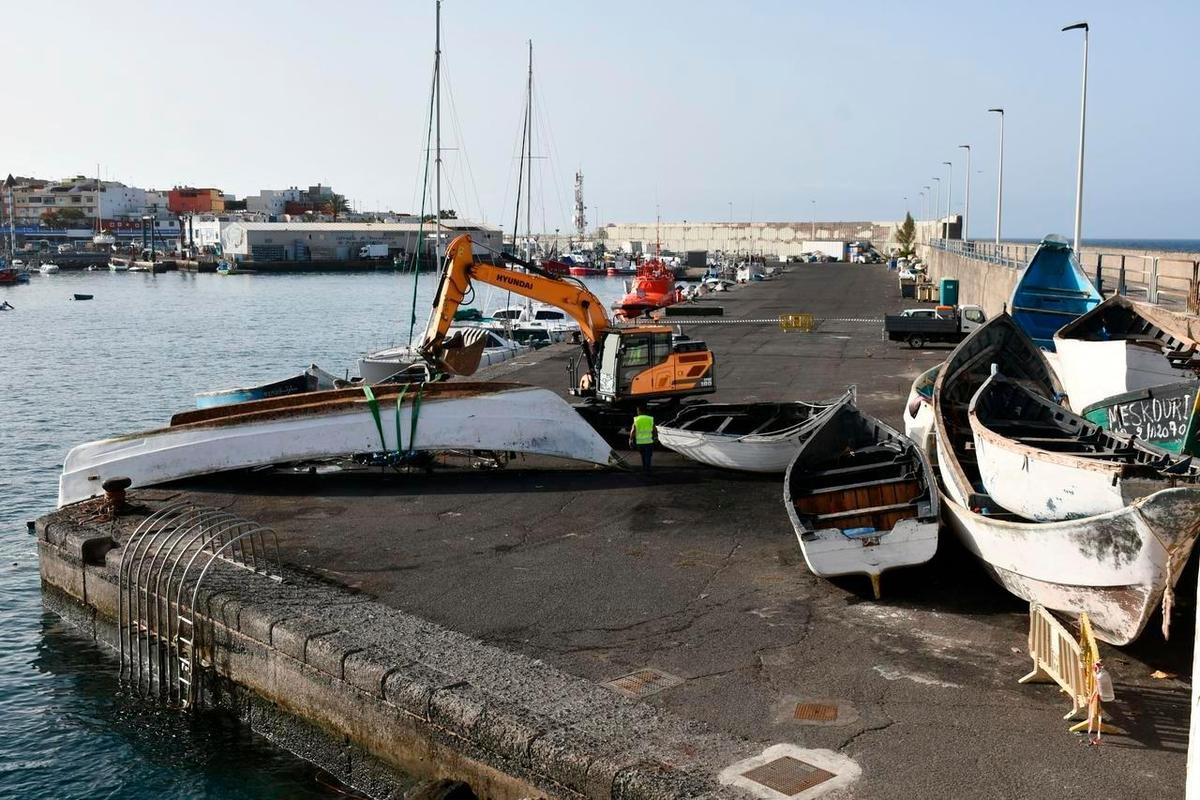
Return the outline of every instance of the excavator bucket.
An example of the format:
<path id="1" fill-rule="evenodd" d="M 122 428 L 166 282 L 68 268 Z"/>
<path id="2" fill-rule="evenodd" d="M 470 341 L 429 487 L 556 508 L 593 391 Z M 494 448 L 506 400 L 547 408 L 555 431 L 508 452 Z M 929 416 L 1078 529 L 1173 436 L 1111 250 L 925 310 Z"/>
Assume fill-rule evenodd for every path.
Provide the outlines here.
<path id="1" fill-rule="evenodd" d="M 442 367 L 454 375 L 465 376 L 472 375 L 478 370 L 487 341 L 487 331 L 480 329 L 457 330 L 447 337 L 440 348 L 439 357 Z"/>

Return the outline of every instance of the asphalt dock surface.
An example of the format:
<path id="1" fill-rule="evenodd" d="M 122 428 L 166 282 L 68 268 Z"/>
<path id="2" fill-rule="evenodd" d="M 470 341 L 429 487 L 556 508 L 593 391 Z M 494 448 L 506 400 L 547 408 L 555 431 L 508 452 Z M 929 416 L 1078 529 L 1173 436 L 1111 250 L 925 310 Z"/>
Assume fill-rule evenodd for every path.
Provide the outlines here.
<path id="1" fill-rule="evenodd" d="M 1154 618 L 1137 647 L 1104 650 L 1117 687 L 1112 722 L 1127 732 L 1092 748 L 1061 719 L 1070 705 L 1054 686 L 1017 684 L 1032 665 L 1026 653 L 1027 606 L 993 583 L 946 529 L 936 559 L 925 567 L 885 573 L 878 602 L 864 576 L 828 582 L 809 574 L 782 504 L 782 478 L 722 472 L 659 451 L 652 476 L 518 461 L 501 470 L 451 469 L 422 473 L 236 475 L 186 485 L 196 502 L 224 507 L 277 529 L 288 566 L 513 653 L 522 653 L 596 685 L 649 667 L 681 679 L 640 701 L 764 749 L 776 743 L 831 750 L 854 760 L 862 774 L 843 794 L 855 798 L 1179 797 L 1184 786 L 1196 576 L 1193 567 L 1181 579 L 1169 643 Z M 824 399 L 856 384 L 860 407 L 898 428 L 912 378 L 947 356 L 947 348 L 916 351 L 881 339 L 881 317 L 916 303 L 900 299 L 894 274 L 878 265 L 790 264 L 788 274 L 702 301 L 724 307 L 720 323 L 688 326 L 690 335 L 706 340 L 716 355 L 717 401 Z M 576 348 L 561 344 L 499 369 L 495 376 L 565 391 L 567 361 Z M 810 311 L 821 321 L 812 333 L 781 330 L 777 324 L 737 322 Z"/>

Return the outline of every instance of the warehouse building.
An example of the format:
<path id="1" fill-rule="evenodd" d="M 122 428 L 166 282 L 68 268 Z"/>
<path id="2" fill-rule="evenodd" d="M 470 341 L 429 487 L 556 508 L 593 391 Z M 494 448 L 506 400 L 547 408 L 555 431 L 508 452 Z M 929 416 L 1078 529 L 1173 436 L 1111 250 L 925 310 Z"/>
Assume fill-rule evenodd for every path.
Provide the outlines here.
<path id="1" fill-rule="evenodd" d="M 225 254 L 244 261 L 336 261 L 357 259 L 362 248 L 367 245 L 386 245 L 389 256 L 408 256 L 416 251 L 419 236 L 427 254 L 432 254 L 434 243 L 434 224 L 415 221 L 394 223 L 246 222 L 231 222 L 223 226 L 220 232 L 222 249 Z M 464 233 L 470 234 L 476 253 L 499 252 L 501 245 L 501 229 L 475 222 L 451 219 L 442 221 L 442 247 L 458 235 Z"/>

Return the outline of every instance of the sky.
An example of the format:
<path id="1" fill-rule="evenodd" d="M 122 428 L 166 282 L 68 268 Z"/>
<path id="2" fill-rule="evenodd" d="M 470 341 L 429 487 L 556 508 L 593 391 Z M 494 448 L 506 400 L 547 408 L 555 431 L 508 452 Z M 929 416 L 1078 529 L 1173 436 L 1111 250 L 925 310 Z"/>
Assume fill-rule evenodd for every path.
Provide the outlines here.
<path id="1" fill-rule="evenodd" d="M 947 160 L 953 161 L 953 211 L 962 212 L 967 174 L 963 144 L 971 144 L 971 236 L 994 234 L 999 119 L 986 108 L 1005 107 L 1004 235 L 1070 234 L 1073 222 L 1083 40 L 1060 27 L 1087 18 L 1091 27 L 1083 228 L 1088 238 L 1200 238 L 1200 106 L 1198 102 L 1200 2 L 1172 2 L 799 2 L 679 0 L 524 0 L 519 3 L 447 0 L 443 3 L 443 206 L 512 230 L 529 39 L 534 47 L 533 229 L 570 228 L 575 170 L 582 170 L 589 224 L 653 219 L 766 221 L 891 220 L 929 208 L 919 194 L 941 177 L 941 205 L 946 206 Z M 9 173 L 51 178 L 94 173 L 139 187 L 215 186 L 240 197 L 264 188 L 329 184 L 363 209 L 419 210 L 434 44 L 434 0 L 154 3 L 61 1 L 7 4 L 3 48 L 9 113 L 0 125 L 0 168 Z"/>

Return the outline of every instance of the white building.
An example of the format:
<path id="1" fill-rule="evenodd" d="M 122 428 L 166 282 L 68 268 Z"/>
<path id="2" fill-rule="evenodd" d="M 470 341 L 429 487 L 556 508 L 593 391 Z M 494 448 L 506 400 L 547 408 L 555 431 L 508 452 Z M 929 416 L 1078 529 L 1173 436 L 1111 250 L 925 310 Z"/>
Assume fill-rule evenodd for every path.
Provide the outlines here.
<path id="1" fill-rule="evenodd" d="M 291 202 L 300 202 L 306 192 L 295 187 L 286 189 L 278 190 L 263 189 L 256 195 L 248 195 L 245 199 L 247 211 L 263 214 L 272 217 L 281 217 L 286 211 L 286 203 Z"/>
<path id="2" fill-rule="evenodd" d="M 37 225 L 47 212 L 75 209 L 82 213 L 85 220 L 83 227 L 92 227 L 98 214 L 102 220 L 138 219 L 147 214 L 160 218 L 167 217 L 167 192 L 125 186 L 119 182 L 103 181 L 79 176 L 75 178 L 53 181 L 27 179 L 13 187 L 14 220 L 21 225 Z"/>
<path id="3" fill-rule="evenodd" d="M 220 234 L 223 253 L 239 259 L 269 261 L 349 260 L 358 258 L 359 249 L 365 244 L 383 244 L 388 246 L 389 255 L 410 255 L 416 251 L 418 238 L 423 232 L 423 250 L 432 254 L 434 241 L 434 226 L 432 222 L 422 225 L 417 221 L 397 223 L 251 222 L 234 221 L 223 225 Z M 500 252 L 501 232 L 499 228 L 465 220 L 443 220 L 442 247 L 459 234 L 470 233 L 475 252 L 483 254 Z"/>

